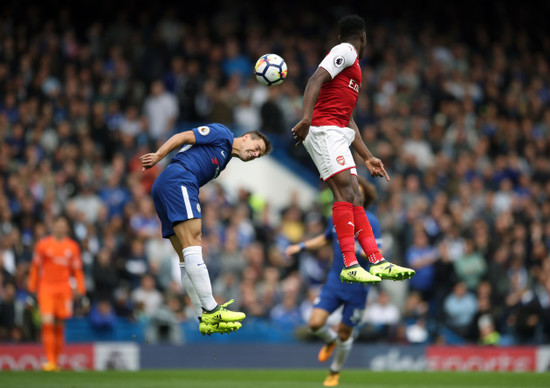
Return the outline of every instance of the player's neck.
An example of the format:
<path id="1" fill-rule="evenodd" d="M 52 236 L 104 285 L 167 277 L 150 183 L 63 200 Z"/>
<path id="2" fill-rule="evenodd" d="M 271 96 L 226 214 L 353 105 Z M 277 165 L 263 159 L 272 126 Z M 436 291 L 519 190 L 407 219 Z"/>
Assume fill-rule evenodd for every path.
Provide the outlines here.
<path id="1" fill-rule="evenodd" d="M 53 235 L 52 236 L 53 238 L 58 241 L 61 241 L 65 239 L 65 236 Z"/>
<path id="2" fill-rule="evenodd" d="M 346 40 L 341 42 L 341 43 L 345 43 L 350 44 L 354 47 L 357 53 L 359 53 L 361 45 L 361 40 L 356 38 L 351 38 Z"/>
<path id="3" fill-rule="evenodd" d="M 234 138 L 232 146 L 232 156 L 237 156 L 239 155 L 238 150 L 240 147 L 242 140 L 241 136 L 236 138 Z"/>

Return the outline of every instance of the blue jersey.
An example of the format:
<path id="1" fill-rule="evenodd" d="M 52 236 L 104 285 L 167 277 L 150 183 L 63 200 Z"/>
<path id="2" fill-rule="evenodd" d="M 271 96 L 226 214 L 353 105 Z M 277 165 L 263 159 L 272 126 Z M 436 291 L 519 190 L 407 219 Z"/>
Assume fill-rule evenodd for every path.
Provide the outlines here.
<path id="1" fill-rule="evenodd" d="M 314 303 L 314 308 L 320 308 L 330 313 L 334 312 L 338 308 L 343 305 L 342 318 L 342 323 L 350 327 L 354 327 L 360 323 L 365 306 L 369 285 L 355 283 L 349 284 L 340 282 L 340 273 L 343 268 L 343 258 L 341 250 L 334 227 L 332 217 L 328 220 L 328 224 L 325 234 L 326 239 L 333 242 L 333 262 L 325 283 L 322 288 L 321 293 Z M 380 249 L 381 245 L 381 232 L 380 225 L 377 218 L 371 213 L 366 211 L 375 238 Z M 369 263 L 358 257 L 360 265 L 368 268 Z"/>
<path id="2" fill-rule="evenodd" d="M 234 136 L 228 128 L 220 124 L 209 124 L 206 126 L 202 126 L 191 129 L 195 133 L 196 143 L 186 145 L 173 157 L 171 162 L 181 163 L 188 171 L 194 174 L 197 180 L 199 187 L 216 178 L 220 173 L 225 168 L 232 157 L 232 151 Z"/>
<path id="3" fill-rule="evenodd" d="M 201 218 L 201 209 L 199 201 L 199 188 L 211 180 L 217 177 L 221 171 L 225 168 L 232 157 L 232 150 L 234 137 L 228 128 L 220 124 L 210 124 L 193 129 L 196 140 L 195 144 L 186 145 L 173 157 L 171 162 L 156 179 L 151 193 L 154 204 L 162 226 L 162 236 L 168 238 L 174 234 L 173 226 L 177 223 L 196 218 Z"/>

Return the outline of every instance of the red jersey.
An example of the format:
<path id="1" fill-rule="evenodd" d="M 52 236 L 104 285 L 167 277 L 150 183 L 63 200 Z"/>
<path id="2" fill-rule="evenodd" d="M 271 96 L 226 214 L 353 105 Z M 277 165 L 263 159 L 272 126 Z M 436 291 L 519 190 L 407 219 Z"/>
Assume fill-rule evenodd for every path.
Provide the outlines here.
<path id="1" fill-rule="evenodd" d="M 85 293 L 84 277 L 82 270 L 82 263 L 80 249 L 77 243 L 73 240 L 69 238 L 58 240 L 51 236 L 43 238 L 36 244 L 29 278 L 29 292 L 37 292 L 44 288 L 61 290 L 71 291 L 70 280 L 71 276 L 75 277 L 77 281 L 77 289 L 81 294 Z"/>
<path id="2" fill-rule="evenodd" d="M 331 125 L 341 127 L 348 127 L 352 113 L 356 105 L 362 80 L 362 75 L 357 52 L 354 46 L 348 43 L 341 43 L 333 48 L 320 64 L 320 67 L 322 67 L 330 73 L 332 80 L 325 83 L 322 87 L 314 107 L 311 126 L 324 126 Z"/>

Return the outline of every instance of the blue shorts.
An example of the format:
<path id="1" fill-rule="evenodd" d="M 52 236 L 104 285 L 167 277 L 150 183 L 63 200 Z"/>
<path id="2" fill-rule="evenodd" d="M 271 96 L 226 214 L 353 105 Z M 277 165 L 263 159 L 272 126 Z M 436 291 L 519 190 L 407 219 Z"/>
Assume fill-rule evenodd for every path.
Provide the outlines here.
<path id="1" fill-rule="evenodd" d="M 162 237 L 167 238 L 174 234 L 173 224 L 195 218 L 201 218 L 201 210 L 199 202 L 199 185 L 194 175 L 178 163 L 170 163 L 161 173 L 156 179 L 152 188 L 152 198 L 159 218 L 162 226 Z"/>
<path id="2" fill-rule="evenodd" d="M 313 307 L 322 309 L 331 314 L 343 304 L 342 319 L 342 323 L 350 327 L 354 327 L 360 324 L 363 314 L 365 308 L 368 291 L 368 287 L 363 286 L 350 288 L 355 285 L 341 283 L 337 285 L 326 282 L 323 286 L 320 294 L 314 303 Z"/>

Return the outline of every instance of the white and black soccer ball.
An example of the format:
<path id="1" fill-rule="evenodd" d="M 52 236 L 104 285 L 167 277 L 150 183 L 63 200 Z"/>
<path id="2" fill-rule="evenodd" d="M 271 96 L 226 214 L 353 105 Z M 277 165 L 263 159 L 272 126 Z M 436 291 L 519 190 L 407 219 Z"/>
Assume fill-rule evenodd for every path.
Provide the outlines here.
<path id="1" fill-rule="evenodd" d="M 273 86 L 281 84 L 285 79 L 287 75 L 287 65 L 283 58 L 275 54 L 265 54 L 258 59 L 255 65 L 255 77 L 260 84 L 267 86 Z"/>

